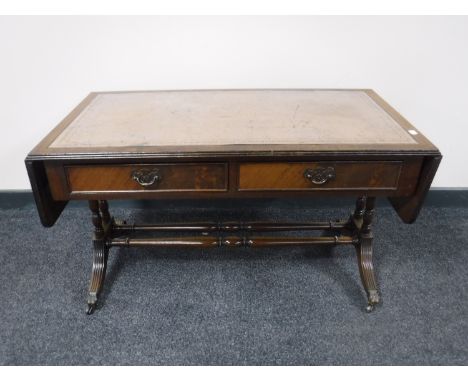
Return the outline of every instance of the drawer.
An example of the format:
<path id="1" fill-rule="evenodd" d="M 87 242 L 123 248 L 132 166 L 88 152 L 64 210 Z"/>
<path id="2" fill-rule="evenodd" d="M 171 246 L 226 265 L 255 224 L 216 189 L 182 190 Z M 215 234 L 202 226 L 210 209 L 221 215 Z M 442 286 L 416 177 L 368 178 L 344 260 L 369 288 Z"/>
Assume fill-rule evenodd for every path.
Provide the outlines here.
<path id="1" fill-rule="evenodd" d="M 65 175 L 67 179 L 69 191 L 73 193 L 106 192 L 150 192 L 169 191 L 173 192 L 182 191 L 227 191 L 227 165 L 223 163 L 195 164 L 165 164 L 102 165 L 65 166 Z"/>
<path id="2" fill-rule="evenodd" d="M 399 161 L 393 161 L 373 162 L 363 161 L 337 162 L 304 162 L 244 163 L 239 165 L 239 190 L 357 190 L 364 189 L 379 190 L 397 190 L 398 184 L 403 163 Z"/>

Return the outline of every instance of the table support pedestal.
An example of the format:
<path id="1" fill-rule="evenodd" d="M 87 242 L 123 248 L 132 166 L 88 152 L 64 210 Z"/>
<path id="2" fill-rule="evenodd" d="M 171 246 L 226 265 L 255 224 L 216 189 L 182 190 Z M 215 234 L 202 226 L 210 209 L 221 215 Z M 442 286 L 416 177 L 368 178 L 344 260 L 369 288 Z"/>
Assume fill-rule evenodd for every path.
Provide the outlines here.
<path id="1" fill-rule="evenodd" d="M 94 256 L 88 298 L 87 314 L 92 314 L 96 308 L 99 296 L 103 286 L 106 271 L 108 254 L 111 247 L 163 246 L 196 247 L 213 247 L 226 246 L 235 247 L 246 246 L 251 247 L 325 244 L 330 245 L 350 244 L 356 247 L 359 269 L 362 283 L 367 295 L 368 303 L 365 311 L 371 312 L 380 300 L 372 262 L 372 242 L 373 238 L 371 226 L 375 202 L 375 198 L 363 196 L 358 198 L 354 212 L 348 220 L 339 220 L 324 222 L 298 223 L 270 222 L 257 222 L 249 223 L 243 222 L 176 224 L 130 225 L 123 222 L 118 222 L 110 216 L 107 202 L 103 200 L 97 201 L 93 200 L 89 201 L 89 206 L 92 213 L 92 220 L 94 227 L 93 248 Z M 253 232 L 310 231 L 316 230 L 326 231 L 328 235 L 299 237 L 291 236 L 252 236 Z M 152 237 L 136 238 L 131 235 L 138 232 L 156 233 L 167 232 L 191 232 L 200 233 L 196 236 L 168 237 Z"/>

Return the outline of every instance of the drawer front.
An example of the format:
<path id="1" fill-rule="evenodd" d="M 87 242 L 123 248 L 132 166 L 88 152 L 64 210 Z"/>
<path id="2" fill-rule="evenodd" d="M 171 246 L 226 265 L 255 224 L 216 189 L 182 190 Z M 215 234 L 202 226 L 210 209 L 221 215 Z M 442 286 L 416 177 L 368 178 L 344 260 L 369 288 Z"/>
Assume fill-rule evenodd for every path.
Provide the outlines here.
<path id="1" fill-rule="evenodd" d="M 223 163 L 211 163 L 209 164 L 163 164 L 105 165 L 67 166 L 65 170 L 69 188 L 72 193 L 87 192 L 148 192 L 169 191 L 173 192 L 182 191 L 227 191 L 227 166 Z"/>
<path id="2" fill-rule="evenodd" d="M 383 162 L 356 162 L 307 162 L 298 163 L 294 162 L 268 163 L 244 163 L 239 166 L 239 191 L 258 190 L 358 190 L 362 189 L 383 190 L 396 190 L 402 167 L 402 162 L 397 161 Z"/>

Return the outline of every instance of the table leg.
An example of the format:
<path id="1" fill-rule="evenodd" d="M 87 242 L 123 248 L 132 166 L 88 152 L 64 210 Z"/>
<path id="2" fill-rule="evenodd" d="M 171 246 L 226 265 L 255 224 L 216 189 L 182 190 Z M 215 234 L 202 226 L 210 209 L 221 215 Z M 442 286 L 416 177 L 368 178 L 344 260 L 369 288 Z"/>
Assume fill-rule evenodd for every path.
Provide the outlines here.
<path id="1" fill-rule="evenodd" d="M 94 226 L 93 249 L 93 261 L 91 278 L 89 288 L 87 314 L 92 314 L 96 308 L 98 297 L 103 285 L 105 277 L 109 247 L 106 243 L 106 238 L 109 231 L 111 220 L 108 210 L 107 202 L 91 200 L 89 203 L 89 207 L 92 213 L 92 221 Z"/>
<path id="2" fill-rule="evenodd" d="M 372 260 L 373 251 L 372 240 L 373 242 L 373 237 L 371 225 L 373 217 L 375 202 L 375 197 L 368 197 L 366 200 L 365 208 L 362 219 L 362 226 L 358 232 L 359 240 L 356 247 L 359 269 L 362 282 L 368 298 L 368 304 L 366 308 L 367 313 L 374 310 L 375 305 L 379 303 L 380 299 L 377 287 Z M 363 202 L 358 201 L 358 205 Z"/>
<path id="3" fill-rule="evenodd" d="M 263 223 L 215 225 L 211 223 L 159 225 L 128 225 L 124 222 L 117 222 L 110 216 L 107 200 L 89 200 L 89 207 L 92 213 L 92 221 L 94 226 L 93 249 L 93 261 L 91 278 L 89 288 L 87 314 L 92 314 L 96 308 L 99 296 L 103 287 L 107 265 L 108 253 L 111 246 L 138 246 L 147 245 L 166 246 L 170 245 L 185 246 L 197 246 L 201 247 L 227 245 L 232 246 L 246 245 L 251 246 L 280 245 L 331 244 L 352 244 L 356 247 L 359 269 L 362 282 L 368 298 L 367 312 L 371 312 L 380 300 L 372 262 L 373 247 L 372 221 L 375 203 L 375 197 L 360 196 L 357 201 L 355 210 L 348 221 L 326 222 L 315 222 L 307 225 L 286 223 Z M 251 237 L 248 241 L 239 236 L 228 237 L 222 232 L 265 231 L 334 229 L 342 231 L 339 236 L 303 238 L 287 237 Z M 204 232 L 208 230 L 218 232 L 218 236 L 206 236 L 183 238 L 133 238 L 129 236 L 125 237 L 124 232 L 128 235 L 134 231 L 181 231 L 195 231 Z"/>

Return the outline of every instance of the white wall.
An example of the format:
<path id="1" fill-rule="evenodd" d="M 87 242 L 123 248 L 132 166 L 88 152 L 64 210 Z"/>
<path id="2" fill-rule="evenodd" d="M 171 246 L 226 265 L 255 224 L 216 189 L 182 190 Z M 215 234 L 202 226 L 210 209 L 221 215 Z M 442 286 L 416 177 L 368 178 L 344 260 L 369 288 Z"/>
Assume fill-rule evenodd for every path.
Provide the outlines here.
<path id="1" fill-rule="evenodd" d="M 144 89 L 231 88 L 373 88 L 435 143 L 445 156 L 433 186 L 444 187 L 468 187 L 468 161 L 464 156 L 468 148 L 468 17 L 322 17 L 35 17 L 0 17 L 0 189 L 27 189 L 29 185 L 23 161 L 28 152 L 51 129 L 90 91 Z"/>

